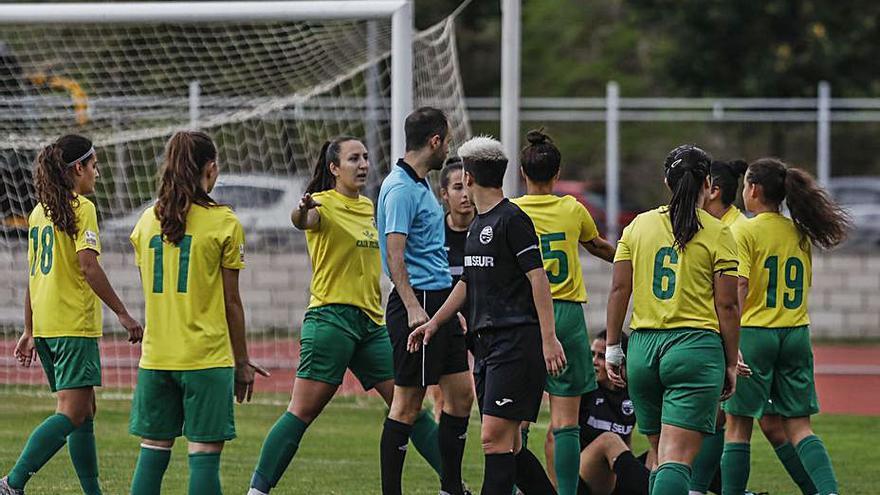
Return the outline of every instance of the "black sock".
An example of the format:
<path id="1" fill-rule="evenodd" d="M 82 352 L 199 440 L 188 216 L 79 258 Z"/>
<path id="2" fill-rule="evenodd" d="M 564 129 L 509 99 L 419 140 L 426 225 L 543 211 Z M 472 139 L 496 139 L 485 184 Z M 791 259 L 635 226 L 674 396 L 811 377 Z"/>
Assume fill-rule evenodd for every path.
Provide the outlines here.
<path id="1" fill-rule="evenodd" d="M 645 466 L 643 462 L 641 462 L 634 457 L 631 451 L 625 451 L 618 456 L 613 465 L 613 470 L 617 477 L 615 493 L 622 495 L 643 495 L 648 493 L 648 488 L 650 471 Z"/>
<path id="2" fill-rule="evenodd" d="M 469 417 L 458 417 L 449 415 L 444 412 L 440 416 L 439 429 L 439 446 L 442 463 L 442 469 L 441 490 L 451 495 L 463 495 L 461 473 L 462 459 L 464 453 Z"/>
<path id="3" fill-rule="evenodd" d="M 505 453 L 501 454 L 485 454 L 484 479 L 480 493 L 482 495 L 509 495 L 512 493 L 516 477 L 516 461 L 513 453 Z"/>
<path id="4" fill-rule="evenodd" d="M 721 468 L 717 469 L 714 477 L 709 487 L 709 492 L 719 495 L 722 493 L 722 489 Z"/>
<path id="5" fill-rule="evenodd" d="M 523 447 L 515 457 L 516 463 L 516 476 L 515 485 L 526 495 L 556 495 L 556 492 L 543 467 L 539 460 L 527 448 Z"/>
<path id="6" fill-rule="evenodd" d="M 380 447 L 381 478 L 383 495 L 401 495 L 402 491 L 401 483 L 403 466 L 412 426 L 391 419 L 386 417 L 381 438 Z"/>
<path id="7" fill-rule="evenodd" d="M 579 477 L 578 482 L 577 495 L 591 495 L 590 487 L 585 483 L 584 479 Z M 615 494 L 618 492 L 612 492 Z M 641 495 L 647 495 L 646 493 Z"/>

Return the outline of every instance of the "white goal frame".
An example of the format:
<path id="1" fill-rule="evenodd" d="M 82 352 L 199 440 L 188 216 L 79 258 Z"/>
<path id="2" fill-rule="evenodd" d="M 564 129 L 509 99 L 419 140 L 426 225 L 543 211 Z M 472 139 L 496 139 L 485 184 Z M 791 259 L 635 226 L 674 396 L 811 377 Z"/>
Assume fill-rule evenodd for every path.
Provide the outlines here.
<path id="1" fill-rule="evenodd" d="M 0 24 L 159 23 L 260 22 L 319 20 L 350 20 L 391 18 L 392 37 L 391 50 L 391 158 L 403 157 L 405 149 L 404 122 L 413 105 L 413 11 L 411 0 L 309 0 L 305 1 L 249 1 L 159 2 L 6 4 L 0 5 Z"/>

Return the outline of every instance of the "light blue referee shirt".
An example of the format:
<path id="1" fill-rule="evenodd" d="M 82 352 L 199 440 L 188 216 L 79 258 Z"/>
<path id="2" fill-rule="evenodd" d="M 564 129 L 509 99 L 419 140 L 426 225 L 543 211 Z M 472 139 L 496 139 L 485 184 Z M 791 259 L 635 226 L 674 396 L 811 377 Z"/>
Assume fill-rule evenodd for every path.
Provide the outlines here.
<path id="1" fill-rule="evenodd" d="M 384 180 L 379 193 L 376 215 L 383 271 L 390 277 L 387 261 L 387 251 L 386 236 L 392 232 L 407 235 L 404 257 L 410 283 L 413 288 L 421 290 L 439 290 L 451 288 L 452 280 L 444 247 L 445 241 L 445 231 L 444 212 L 427 181 L 419 177 L 410 165 L 401 159 Z"/>

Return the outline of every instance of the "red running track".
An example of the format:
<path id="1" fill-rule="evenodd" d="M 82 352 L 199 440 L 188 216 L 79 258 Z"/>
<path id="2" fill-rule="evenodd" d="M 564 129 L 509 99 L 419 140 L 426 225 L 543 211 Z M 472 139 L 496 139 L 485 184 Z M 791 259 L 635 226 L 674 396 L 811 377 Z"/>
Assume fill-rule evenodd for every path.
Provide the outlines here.
<path id="1" fill-rule="evenodd" d="M 849 345 L 821 345 L 814 348 L 817 387 L 822 411 L 837 414 L 880 415 L 880 345 L 859 346 Z M 289 393 L 299 355 L 299 343 L 292 340 L 251 342 L 249 347 L 252 358 L 269 369 L 273 375 L 269 379 L 258 377 L 257 392 Z M 137 361 L 140 353 L 140 346 L 132 346 L 124 342 L 106 339 L 102 343 L 102 359 L 104 387 L 130 389 L 135 383 Z M 12 358 L 15 341 L 3 338 L 0 342 L 0 384 L 44 385 L 46 381 L 40 366 L 36 363 L 29 369 L 19 367 Z M 364 394 L 363 389 L 351 373 L 347 372 L 339 392 L 343 394 Z"/>

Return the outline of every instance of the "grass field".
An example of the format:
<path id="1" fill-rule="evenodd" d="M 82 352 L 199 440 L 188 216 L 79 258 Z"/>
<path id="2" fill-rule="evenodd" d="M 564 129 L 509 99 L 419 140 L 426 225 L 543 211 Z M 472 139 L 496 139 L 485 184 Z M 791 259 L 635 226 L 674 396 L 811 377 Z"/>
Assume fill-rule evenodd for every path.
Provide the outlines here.
<path id="1" fill-rule="evenodd" d="M 372 397 L 345 397 L 336 399 L 310 428 L 292 465 L 273 494 L 372 494 L 380 492 L 378 446 L 385 409 L 381 401 Z M 874 417 L 820 415 L 815 420 L 815 428 L 828 445 L 840 482 L 841 494 L 866 495 L 880 493 L 880 457 L 875 443 L 880 432 L 880 418 Z M 101 475 L 104 493 L 110 495 L 127 493 L 138 451 L 138 440 L 127 434 L 129 402 L 125 400 L 99 399 L 96 433 L 98 437 Z M 227 445 L 222 462 L 223 487 L 226 494 L 244 494 L 265 434 L 283 410 L 279 405 L 249 404 L 236 407 L 238 438 Z M 14 463 L 30 431 L 55 408 L 52 398 L 15 395 L 0 388 L 0 472 L 7 472 Z M 777 495 L 798 493 L 765 441 L 759 436 L 753 446 L 750 488 Z M 67 454 L 63 450 L 28 484 L 28 494 L 81 494 Z M 437 494 L 439 486 L 432 471 L 413 449 L 409 453 L 405 474 L 404 492 L 408 494 Z M 464 465 L 464 478 L 471 487 L 480 487 L 482 472 L 482 458 L 479 446 L 479 423 L 472 419 Z M 163 494 L 186 494 L 187 471 L 185 441 L 176 446 L 165 480 Z M 530 447 L 542 460 L 548 418 L 545 410 L 540 420 L 531 430 Z M 643 450 L 646 444 L 643 437 L 635 435 L 635 451 Z M 283 402 L 285 397 L 271 397 Z"/>

